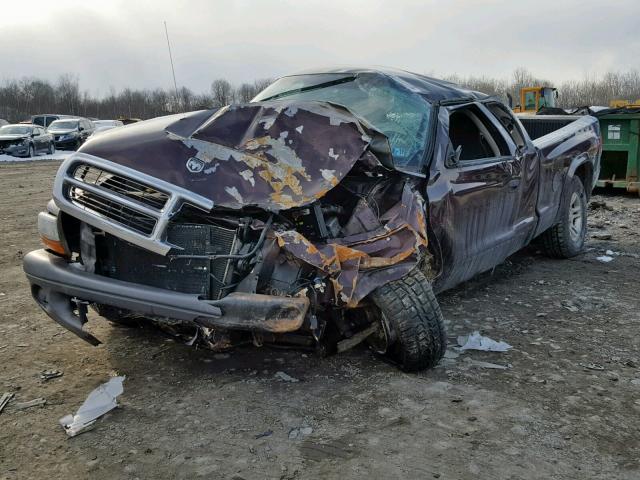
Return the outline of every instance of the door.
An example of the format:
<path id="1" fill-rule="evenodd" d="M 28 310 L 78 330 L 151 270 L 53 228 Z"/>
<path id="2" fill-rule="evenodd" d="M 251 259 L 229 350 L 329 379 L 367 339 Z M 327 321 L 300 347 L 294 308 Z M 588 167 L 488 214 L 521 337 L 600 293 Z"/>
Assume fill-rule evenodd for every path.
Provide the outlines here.
<path id="1" fill-rule="evenodd" d="M 42 151 L 47 149 L 48 145 L 46 139 L 46 137 L 42 128 L 38 127 L 37 126 L 34 130 L 35 135 L 34 140 L 34 144 L 36 151 Z"/>
<path id="2" fill-rule="evenodd" d="M 447 135 L 448 147 L 441 158 L 433 158 L 439 165 L 432 169 L 427 189 L 430 222 L 437 245 L 432 244 L 441 272 L 435 283 L 436 290 L 446 289 L 479 273 L 491 269 L 527 243 L 535 226 L 535 149 L 519 148 L 504 126 L 484 104 L 471 103 L 447 108 L 440 115 L 446 127 L 441 134 Z"/>

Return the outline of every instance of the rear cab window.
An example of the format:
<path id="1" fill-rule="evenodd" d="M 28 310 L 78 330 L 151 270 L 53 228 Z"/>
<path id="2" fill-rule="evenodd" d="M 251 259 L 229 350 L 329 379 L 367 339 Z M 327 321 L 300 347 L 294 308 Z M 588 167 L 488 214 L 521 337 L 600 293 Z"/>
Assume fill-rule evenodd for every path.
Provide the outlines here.
<path id="1" fill-rule="evenodd" d="M 498 120 L 507 132 L 516 146 L 521 149 L 526 146 L 526 141 L 521 127 L 515 118 L 505 106 L 496 102 L 485 105 Z"/>

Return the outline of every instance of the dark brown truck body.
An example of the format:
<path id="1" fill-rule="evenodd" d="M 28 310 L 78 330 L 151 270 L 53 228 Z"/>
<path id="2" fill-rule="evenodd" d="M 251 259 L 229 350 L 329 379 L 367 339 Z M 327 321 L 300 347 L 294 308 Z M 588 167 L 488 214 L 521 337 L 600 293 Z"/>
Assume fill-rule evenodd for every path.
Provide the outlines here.
<path id="1" fill-rule="evenodd" d="M 36 300 L 52 318 L 92 343 L 99 342 L 84 330 L 86 304 L 94 304 L 107 318 L 143 316 L 154 321 L 196 329 L 196 336 L 212 348 L 226 348 L 241 341 L 293 343 L 299 345 L 351 345 L 367 338 L 381 352 L 394 343 L 402 343 L 376 308 L 385 309 L 385 287 L 402 282 L 427 295 L 450 287 L 492 267 L 558 223 L 568 187 L 576 176 L 590 193 L 597 175 L 601 147 L 597 120 L 586 116 L 532 142 L 522 125 L 504 105 L 480 93 L 463 90 L 454 85 L 407 72 L 347 69 L 307 73 L 281 79 L 248 104 L 164 117 L 106 132 L 90 140 L 61 166 L 54 187 L 54 202 L 42 216 L 41 234 L 59 236 L 60 253 L 37 251 L 26 256 L 24 266 Z M 410 366 L 421 369 L 442 357 L 447 341 L 440 323 L 435 334 L 442 346 L 430 350 L 431 360 Z M 386 348 L 371 339 L 377 335 L 384 340 Z M 442 316 L 433 298 L 433 314 Z"/>

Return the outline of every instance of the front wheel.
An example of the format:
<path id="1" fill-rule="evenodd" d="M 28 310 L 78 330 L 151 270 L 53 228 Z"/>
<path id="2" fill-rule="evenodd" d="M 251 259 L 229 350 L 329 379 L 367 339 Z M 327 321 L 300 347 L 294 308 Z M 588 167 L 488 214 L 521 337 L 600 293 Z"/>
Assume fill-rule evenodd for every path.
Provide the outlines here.
<path id="1" fill-rule="evenodd" d="M 567 194 L 563 199 L 563 205 L 561 205 L 561 219 L 557 224 L 550 228 L 541 235 L 542 247 L 544 251 L 548 256 L 556 258 L 569 258 L 578 254 L 583 250 L 584 246 L 587 228 L 587 200 L 584 186 L 580 178 L 573 176 L 569 184 Z"/>
<path id="2" fill-rule="evenodd" d="M 379 319 L 385 332 L 386 342 L 385 355 L 398 364 L 402 370 L 409 372 L 418 371 L 434 367 L 444 355 L 446 348 L 446 333 L 442 313 L 428 280 L 420 270 L 415 269 L 403 278 L 387 283 L 373 292 L 371 298 L 379 311 Z"/>
<path id="3" fill-rule="evenodd" d="M 47 153 L 50 155 L 53 155 L 55 152 L 55 147 L 53 142 L 49 144 L 48 151 Z"/>
<path id="4" fill-rule="evenodd" d="M 35 156 L 35 149 L 33 145 L 29 145 L 28 152 L 28 158 L 31 158 Z"/>

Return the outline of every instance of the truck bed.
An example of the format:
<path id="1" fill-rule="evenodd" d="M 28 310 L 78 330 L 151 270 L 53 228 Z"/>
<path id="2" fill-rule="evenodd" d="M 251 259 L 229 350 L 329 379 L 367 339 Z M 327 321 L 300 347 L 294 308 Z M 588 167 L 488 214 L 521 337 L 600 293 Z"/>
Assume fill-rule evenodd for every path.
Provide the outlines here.
<path id="1" fill-rule="evenodd" d="M 565 115 L 531 115 L 529 116 L 522 116 L 518 117 L 532 140 L 535 140 L 548 134 L 558 130 L 585 116 Z"/>

